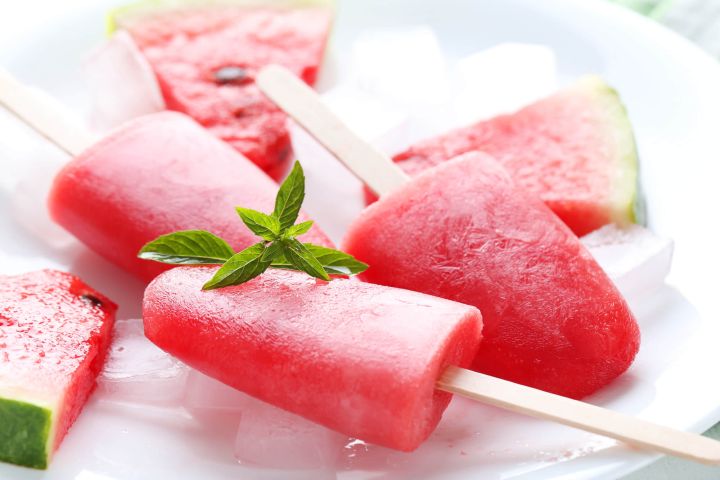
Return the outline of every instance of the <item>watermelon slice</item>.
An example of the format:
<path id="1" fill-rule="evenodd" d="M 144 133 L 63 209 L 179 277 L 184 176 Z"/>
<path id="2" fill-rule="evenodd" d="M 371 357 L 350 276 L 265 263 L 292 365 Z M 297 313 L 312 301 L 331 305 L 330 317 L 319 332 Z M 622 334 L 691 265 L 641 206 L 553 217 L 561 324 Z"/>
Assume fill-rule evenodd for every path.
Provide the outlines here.
<path id="1" fill-rule="evenodd" d="M 116 309 L 113 303 L 71 274 L 49 270 L 20 275 L 0 277 L 0 416 L 0 461 L 41 469 L 46 468 L 52 455 L 77 417 L 95 385 L 95 379 L 102 367 L 108 346 Z"/>
<path id="2" fill-rule="evenodd" d="M 145 2 L 119 10 L 112 15 L 111 28 L 120 27 L 129 32 L 151 65 L 157 77 L 167 108 L 188 114 L 218 137 L 226 141 L 276 179 L 282 176 L 288 163 L 290 151 L 290 139 L 285 126 L 286 116 L 258 90 L 253 79 L 261 67 L 275 63 L 287 67 L 311 85 L 315 82 L 333 17 L 333 8 L 329 2 L 306 2 L 301 5 L 296 2 L 216 2 Z"/>
<path id="3" fill-rule="evenodd" d="M 638 192 L 638 162 L 633 132 L 625 110 L 616 92 L 598 77 L 590 76 L 583 78 L 571 86 L 547 98 L 530 105 L 513 114 L 499 116 L 422 142 L 397 155 L 394 160 L 407 172 L 413 175 L 461 154 L 473 151 L 481 151 L 489 154 L 502 163 L 520 186 L 538 195 L 579 237 L 611 222 L 622 223 L 641 221 L 641 211 L 637 208 Z"/>

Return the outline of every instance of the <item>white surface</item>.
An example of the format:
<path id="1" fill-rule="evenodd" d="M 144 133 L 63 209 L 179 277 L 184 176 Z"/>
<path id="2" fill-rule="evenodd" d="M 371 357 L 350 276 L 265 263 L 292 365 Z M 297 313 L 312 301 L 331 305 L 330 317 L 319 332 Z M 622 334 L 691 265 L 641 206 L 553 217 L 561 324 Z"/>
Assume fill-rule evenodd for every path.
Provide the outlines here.
<path id="1" fill-rule="evenodd" d="M 719 419 L 720 387 L 715 370 L 720 360 L 716 272 L 720 269 L 720 252 L 717 248 L 718 169 L 720 110 L 720 67 L 683 39 L 644 19 L 596 1 L 447 0 L 442 2 L 410 0 L 358 0 L 342 2 L 334 38 L 335 64 L 326 69 L 323 84 L 332 84 L 331 72 L 342 72 L 353 40 L 362 30 L 431 25 L 449 62 L 502 42 L 524 42 L 548 45 L 556 52 L 558 68 L 564 81 L 585 73 L 600 73 L 623 94 L 636 129 L 642 161 L 642 174 L 652 230 L 675 241 L 675 258 L 668 285 L 636 308 L 643 334 L 642 350 L 630 371 L 590 401 L 671 426 L 699 432 Z M 580 432 L 456 399 L 432 438 L 412 455 L 360 444 L 348 448 L 337 478 L 511 478 L 534 479 L 565 478 L 615 478 L 655 458 Z M 127 480 L 166 478 L 183 479 L 294 478 L 289 472 L 250 469 L 233 462 L 234 425 L 212 425 L 198 420 L 181 409 L 121 406 L 95 396 L 74 426 L 47 473 L 37 472 L 1 465 L 0 478 L 14 479 Z M 40 86 L 82 110 L 88 104 L 78 71 L 83 56 L 100 41 L 105 2 L 86 0 L 59 2 L 26 1 L 28 11 L 0 15 L 0 63 L 27 81 Z M 0 263 L 5 274 L 49 266 L 69 268 L 121 304 L 120 318 L 138 317 L 142 285 L 77 244 L 58 249 L 30 235 L 8 215 L 12 208 L 7 197 L 0 199 Z M 13 161 L 40 147 L 22 142 L 26 136 L 7 124 L 7 116 L 0 115 L 0 150 L 21 153 L 2 156 L 4 173 L 25 171 Z M 1 185 L 13 184 L 6 176 Z"/>

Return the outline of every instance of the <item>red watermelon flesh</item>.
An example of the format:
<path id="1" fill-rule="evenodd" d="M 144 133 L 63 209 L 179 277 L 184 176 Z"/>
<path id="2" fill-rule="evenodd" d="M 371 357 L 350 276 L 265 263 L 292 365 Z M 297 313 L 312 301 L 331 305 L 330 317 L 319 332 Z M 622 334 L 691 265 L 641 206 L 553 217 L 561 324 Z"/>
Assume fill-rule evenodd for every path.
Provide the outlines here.
<path id="1" fill-rule="evenodd" d="M 633 133 L 624 107 L 615 91 L 598 77 L 585 77 L 568 88 L 509 115 L 504 115 L 474 124 L 422 142 L 395 156 L 395 161 L 409 174 L 414 175 L 454 157 L 472 151 L 481 151 L 494 157 L 506 168 L 519 186 L 538 195 L 579 237 L 610 222 L 627 223 L 638 220 L 635 211 L 638 171 L 636 148 Z"/>
<path id="2" fill-rule="evenodd" d="M 450 394 L 435 390 L 435 383 L 447 365 L 468 366 L 478 348 L 482 319 L 477 308 L 419 293 L 344 279 L 327 282 L 317 281 L 303 273 L 272 269 L 245 284 L 216 290 L 203 291 L 202 286 L 217 270 L 212 267 L 179 267 L 159 275 L 146 289 L 143 306 L 143 316 L 146 336 L 161 348 L 202 372 L 262 400 L 350 436 L 404 451 L 413 450 L 433 431 L 451 398 Z"/>
<path id="3" fill-rule="evenodd" d="M 344 250 L 371 266 L 360 278 L 370 282 L 414 290 L 477 306 L 484 316 L 483 341 L 473 366 L 477 371 L 554 393 L 576 398 L 583 397 L 606 385 L 629 367 L 639 347 L 639 331 L 635 320 L 621 294 L 576 237 L 542 201 L 527 191 L 517 188 L 499 164 L 485 154 L 469 153 L 422 173 L 406 186 L 384 197 L 366 209 L 349 228 Z"/>
<path id="4" fill-rule="evenodd" d="M 256 243 L 258 239 L 241 221 L 234 208 L 240 206 L 267 212 L 273 211 L 278 186 L 258 168 L 227 145 L 208 133 L 187 116 L 173 112 L 161 112 L 136 119 L 126 124 L 67 164 L 56 177 L 49 196 L 49 209 L 53 219 L 100 255 L 128 271 L 148 281 L 172 266 L 139 259 L 137 255 L 142 246 L 159 236 L 181 230 L 201 229 L 209 231 L 227 240 L 236 252 Z M 315 226 L 301 238 L 307 242 L 331 246 L 332 242 Z M 307 220 L 307 216 L 301 212 L 300 221 Z"/>
<path id="5" fill-rule="evenodd" d="M 0 460 L 34 468 L 46 468 L 50 458 L 79 414 L 95 385 L 95 379 L 102 367 L 108 346 L 116 309 L 112 302 L 71 274 L 49 270 L 0 278 Z"/>
<path id="6" fill-rule="evenodd" d="M 122 10 L 115 16 L 116 23 L 130 33 L 151 65 L 156 75 L 168 108 L 188 114 L 214 134 L 231 145 L 276 179 L 282 175 L 290 154 L 290 139 L 285 126 L 286 116 L 260 92 L 254 82 L 254 77 L 262 66 L 277 64 L 285 66 L 311 85 L 315 82 L 334 14 L 331 7 L 282 8 L 210 5 L 161 10 L 145 15 L 130 15 Z"/>

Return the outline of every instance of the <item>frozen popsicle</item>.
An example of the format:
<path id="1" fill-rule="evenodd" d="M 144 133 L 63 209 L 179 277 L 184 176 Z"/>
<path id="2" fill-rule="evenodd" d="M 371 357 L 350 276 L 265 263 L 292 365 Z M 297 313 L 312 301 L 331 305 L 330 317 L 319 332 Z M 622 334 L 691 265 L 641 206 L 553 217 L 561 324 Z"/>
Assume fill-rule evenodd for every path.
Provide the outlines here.
<path id="1" fill-rule="evenodd" d="M 0 382 L 0 461 L 41 469 L 47 468 L 49 461 L 79 414 L 95 386 L 95 379 L 102 368 L 114 322 L 116 305 L 72 275 L 60 271 L 44 270 L 25 274 L 0 277 Z"/>
<path id="2" fill-rule="evenodd" d="M 159 276 L 147 287 L 143 307 L 146 336 L 160 347 L 200 371 L 260 399 L 346 434 L 401 450 L 413 450 L 431 433 L 450 400 L 450 394 L 435 391 L 435 383 L 446 365 L 468 366 L 480 341 L 481 317 L 476 308 L 414 292 L 343 279 L 320 283 L 302 273 L 272 270 L 247 283 L 218 290 L 203 291 L 202 286 L 214 272 L 214 267 L 178 267 Z"/>
<path id="3" fill-rule="evenodd" d="M 329 282 L 317 281 L 300 272 L 271 270 L 243 284 L 212 290 L 201 290 L 207 279 L 216 273 L 216 266 L 176 267 L 158 276 L 146 289 L 143 308 L 146 335 L 156 344 L 206 374 L 262 400 L 344 434 L 401 450 L 414 450 L 433 430 L 449 401 L 449 392 L 519 412 L 557 421 L 651 449 L 709 463 L 720 463 L 720 443 L 700 436 L 671 430 L 588 404 L 464 369 L 476 351 L 481 329 L 481 317 L 477 308 L 410 291 L 344 279 Z"/>
<path id="4" fill-rule="evenodd" d="M 477 306 L 484 315 L 484 340 L 473 367 L 481 372 L 573 398 L 581 398 L 608 384 L 629 367 L 639 347 L 639 327 L 621 294 L 576 237 L 537 196 L 516 187 L 500 165 L 486 155 L 472 153 L 427 172 L 411 182 L 389 159 L 356 137 L 321 105 L 315 94 L 277 66 L 262 71 L 258 82 L 262 89 L 362 179 L 383 196 L 358 217 L 346 233 L 345 250 L 371 266 L 360 278 L 376 283 L 415 290 Z"/>
<path id="5" fill-rule="evenodd" d="M 148 281 L 168 267 L 161 264 L 143 261 L 137 258 L 137 253 L 143 245 L 161 235 L 178 230 L 201 229 L 210 231 L 228 240 L 233 248 L 240 250 L 257 242 L 257 238 L 244 228 L 232 208 L 237 205 L 255 209 L 272 211 L 277 185 L 254 165 L 221 141 L 215 138 L 186 116 L 172 112 L 162 112 L 139 118 L 128 123 L 82 153 L 66 166 L 57 176 L 49 197 L 49 208 L 53 218 L 87 245 L 114 263 Z M 331 242 L 315 227 L 303 239 L 310 242 L 327 245 Z"/>
<path id="6" fill-rule="evenodd" d="M 539 198 L 516 187 L 502 167 L 486 154 L 468 153 L 417 176 L 413 182 L 383 197 L 364 211 L 349 228 L 344 244 L 346 251 L 371 266 L 360 278 L 370 282 L 410 289 L 478 306 L 484 315 L 484 340 L 472 367 L 484 373 L 574 398 L 581 398 L 608 384 L 630 366 L 639 348 L 639 329 L 626 303 L 612 282 L 577 238 Z"/>
<path id="7" fill-rule="evenodd" d="M 256 166 L 183 114 L 172 112 L 155 113 L 130 121 L 97 142 L 72 120 L 72 116 L 60 106 L 19 83 L 5 72 L 0 71 L 0 102 L 20 118 L 75 158 L 57 176 L 49 194 L 48 207 L 54 220 L 103 257 L 148 281 L 169 266 L 137 259 L 137 253 L 144 244 L 165 233 L 190 229 L 208 230 L 226 239 L 234 249 L 240 250 L 257 242 L 256 237 L 244 227 L 232 209 L 238 205 L 259 210 L 273 210 L 277 185 Z M 331 241 L 316 227 L 302 237 L 304 241 L 331 246 Z M 301 221 L 308 218 L 301 212 Z"/>

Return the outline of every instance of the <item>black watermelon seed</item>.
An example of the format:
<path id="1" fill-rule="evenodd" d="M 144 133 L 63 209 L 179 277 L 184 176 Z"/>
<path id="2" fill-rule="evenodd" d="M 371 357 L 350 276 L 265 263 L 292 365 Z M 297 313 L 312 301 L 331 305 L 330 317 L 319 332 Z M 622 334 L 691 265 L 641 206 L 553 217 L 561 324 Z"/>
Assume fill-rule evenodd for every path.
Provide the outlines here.
<path id="1" fill-rule="evenodd" d="M 103 303 L 100 299 L 95 296 L 91 294 L 83 294 L 79 296 L 85 301 L 95 306 L 102 307 Z"/>

